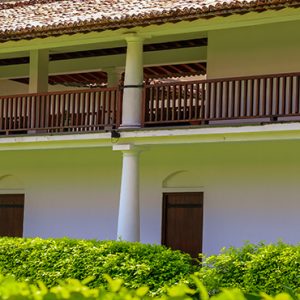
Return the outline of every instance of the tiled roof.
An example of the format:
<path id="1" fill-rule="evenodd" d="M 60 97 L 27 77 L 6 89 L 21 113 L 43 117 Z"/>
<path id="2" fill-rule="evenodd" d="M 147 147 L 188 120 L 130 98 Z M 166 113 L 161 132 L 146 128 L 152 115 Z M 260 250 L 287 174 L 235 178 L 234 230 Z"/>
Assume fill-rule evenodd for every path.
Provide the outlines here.
<path id="1" fill-rule="evenodd" d="M 179 20 L 193 20 L 199 18 L 208 18 L 219 15 L 225 16 L 236 13 L 244 13 L 250 11 L 262 11 L 268 9 L 280 9 L 288 6 L 293 7 L 300 5 L 300 0 L 246 0 L 242 1 L 224 0 L 23 0 L 19 1 L 5 1 L 0 4 L 0 41 L 41 37 L 53 35 L 70 34 L 78 32 L 86 32 L 137 26 L 146 26 L 150 24 L 159 24 L 169 22 L 176 22 Z"/>

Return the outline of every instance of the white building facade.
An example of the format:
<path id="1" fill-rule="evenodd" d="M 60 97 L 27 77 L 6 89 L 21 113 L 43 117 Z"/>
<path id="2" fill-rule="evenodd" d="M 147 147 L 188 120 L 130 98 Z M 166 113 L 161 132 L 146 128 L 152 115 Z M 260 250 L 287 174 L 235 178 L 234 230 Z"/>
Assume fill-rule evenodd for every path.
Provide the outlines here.
<path id="1" fill-rule="evenodd" d="M 123 18 L 108 22 L 104 12 L 114 17 L 115 10 L 93 0 L 75 9 L 75 1 L 41 3 L 37 1 L 30 4 L 23 2 L 8 2 L 0 7 L 1 30 L 0 59 L 0 114 L 1 118 L 0 157 L 0 234 L 30 237 L 63 237 L 103 239 L 120 239 L 150 243 L 160 243 L 189 252 L 195 257 L 198 252 L 215 253 L 223 246 L 241 246 L 244 241 L 257 242 L 275 242 L 279 239 L 291 243 L 298 243 L 299 214 L 300 126 L 300 68 L 298 56 L 300 41 L 297 37 L 300 20 L 300 12 L 296 1 L 238 4 L 228 1 L 222 5 L 212 4 L 209 8 L 198 1 L 168 1 L 162 11 L 158 1 L 141 4 L 140 11 L 133 11 L 134 1 L 118 1 Z M 65 86 L 71 75 L 81 79 L 83 84 L 93 72 L 106 73 L 105 87 L 89 88 Z M 185 70 L 194 77 L 177 79 Z M 35 24 L 30 13 L 36 11 Z M 145 79 L 146 70 L 153 73 Z M 59 15 L 58 10 L 64 10 L 64 15 Z"/>

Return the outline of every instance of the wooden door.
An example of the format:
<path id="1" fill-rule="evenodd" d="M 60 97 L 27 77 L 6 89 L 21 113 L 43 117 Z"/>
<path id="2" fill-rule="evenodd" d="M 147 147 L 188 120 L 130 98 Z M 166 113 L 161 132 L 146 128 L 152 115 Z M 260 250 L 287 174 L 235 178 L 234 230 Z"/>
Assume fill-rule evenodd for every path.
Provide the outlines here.
<path id="1" fill-rule="evenodd" d="M 192 257 L 197 258 L 198 254 L 202 252 L 202 242 L 203 220 L 203 192 L 192 192 L 190 193 L 163 193 L 163 209 L 162 232 L 162 244 L 174 249 L 180 250 L 190 254 Z"/>
<path id="2" fill-rule="evenodd" d="M 24 194 L 7 194 L 5 195 L 0 195 L 0 236 L 22 237 L 23 233 L 23 227 L 24 205 Z"/>

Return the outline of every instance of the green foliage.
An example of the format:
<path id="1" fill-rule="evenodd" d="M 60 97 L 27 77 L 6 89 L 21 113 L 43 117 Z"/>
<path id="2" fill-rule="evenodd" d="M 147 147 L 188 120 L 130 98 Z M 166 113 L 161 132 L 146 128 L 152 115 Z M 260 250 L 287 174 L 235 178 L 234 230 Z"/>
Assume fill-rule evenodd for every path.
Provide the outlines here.
<path id="1" fill-rule="evenodd" d="M 89 288 L 78 280 L 70 279 L 60 283 L 60 285 L 48 288 L 44 284 L 40 282 L 36 285 L 23 282 L 16 282 L 13 278 L 0 276 L 0 300 L 152 300 L 237 300 L 248 300 L 241 290 L 236 289 L 228 290 L 224 290 L 220 293 L 209 298 L 207 291 L 198 279 L 195 282 L 196 289 L 191 289 L 184 285 L 177 285 L 168 289 L 166 294 L 161 297 L 150 297 L 147 293 L 149 288 L 143 287 L 134 290 L 130 290 L 124 287 L 121 279 L 113 280 L 108 276 L 106 276 L 108 283 L 107 287 L 102 286 L 98 288 Z M 273 297 L 263 294 L 256 296 L 258 300 L 300 300 L 300 297 L 292 298 L 292 296 L 286 293 L 282 293 Z"/>
<path id="2" fill-rule="evenodd" d="M 45 240 L 37 238 L 33 239 L 9 238 L 0 238 L 0 273 L 7 275 L 13 275 L 19 280 L 23 280 L 30 283 L 35 283 L 42 280 L 48 288 L 57 284 L 61 280 L 72 278 L 82 280 L 91 276 L 95 279 L 88 284 L 89 287 L 96 287 L 107 282 L 103 275 L 107 274 L 113 278 L 121 278 L 124 282 L 124 286 L 130 288 L 136 288 L 147 285 L 152 293 L 158 293 L 163 289 L 165 285 L 172 285 L 180 281 L 183 277 L 192 272 L 191 259 L 189 256 L 178 251 L 173 251 L 163 246 L 153 245 L 145 245 L 138 243 L 107 241 L 91 241 L 64 239 L 49 239 Z"/>
<path id="3" fill-rule="evenodd" d="M 221 287 L 232 288 L 237 287 L 247 293 L 254 293 L 265 292 L 269 294 L 274 294 L 285 291 L 289 293 L 300 293 L 300 245 L 288 245 L 280 242 L 276 244 L 266 245 L 262 243 L 258 245 L 245 244 L 245 247 L 224 249 L 221 254 L 203 258 L 203 267 L 196 273 L 197 277 L 201 279 L 212 295 L 219 292 Z"/>

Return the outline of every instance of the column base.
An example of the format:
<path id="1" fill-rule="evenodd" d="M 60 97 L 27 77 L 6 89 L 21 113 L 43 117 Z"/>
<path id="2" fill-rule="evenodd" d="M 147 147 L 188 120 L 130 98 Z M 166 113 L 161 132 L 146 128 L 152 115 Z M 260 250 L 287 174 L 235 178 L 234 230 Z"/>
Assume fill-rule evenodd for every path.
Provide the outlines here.
<path id="1" fill-rule="evenodd" d="M 141 124 L 121 124 L 119 128 L 122 129 L 137 129 L 141 128 Z"/>

